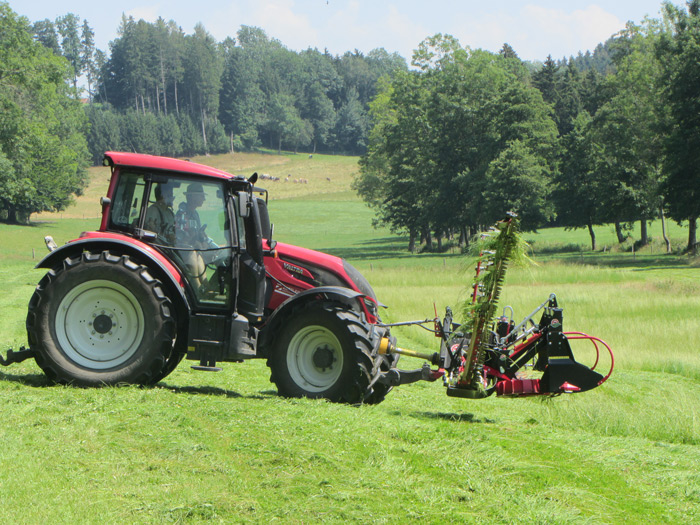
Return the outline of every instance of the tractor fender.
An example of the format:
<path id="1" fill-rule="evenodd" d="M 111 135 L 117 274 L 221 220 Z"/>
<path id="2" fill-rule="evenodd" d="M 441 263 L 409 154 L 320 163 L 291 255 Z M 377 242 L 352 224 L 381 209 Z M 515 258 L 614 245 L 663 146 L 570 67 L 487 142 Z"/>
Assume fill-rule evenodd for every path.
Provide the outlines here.
<path id="1" fill-rule="evenodd" d="M 60 265 L 66 257 L 75 257 L 86 251 L 97 253 L 107 250 L 117 255 L 126 255 L 147 266 L 155 278 L 161 280 L 168 290 L 177 293 L 176 297 L 170 297 L 173 301 L 179 303 L 179 307 L 189 311 L 190 307 L 183 288 L 184 279 L 179 271 L 167 258 L 145 243 L 132 238 L 115 235 L 111 236 L 89 237 L 71 241 L 53 251 L 43 258 L 35 267 L 50 269 Z"/>
<path id="2" fill-rule="evenodd" d="M 285 301 L 274 311 L 265 323 L 261 330 L 260 347 L 264 350 L 271 344 L 280 323 L 292 312 L 296 310 L 301 306 L 316 300 L 320 296 L 327 300 L 337 301 L 346 305 L 361 314 L 364 314 L 363 310 L 357 300 L 365 296 L 363 293 L 347 288 L 336 286 L 324 286 L 309 289 L 298 293 Z"/>

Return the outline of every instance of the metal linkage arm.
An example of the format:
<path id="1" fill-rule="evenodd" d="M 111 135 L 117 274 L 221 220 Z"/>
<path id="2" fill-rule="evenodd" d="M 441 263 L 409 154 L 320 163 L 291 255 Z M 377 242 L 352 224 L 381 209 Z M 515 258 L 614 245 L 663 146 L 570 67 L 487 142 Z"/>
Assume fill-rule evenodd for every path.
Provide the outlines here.
<path id="1" fill-rule="evenodd" d="M 35 357 L 34 351 L 30 349 L 26 349 L 23 345 L 18 352 L 11 349 L 7 349 L 7 358 L 4 358 L 0 353 L 0 365 L 4 366 L 8 366 L 14 363 L 18 363 L 31 358 Z"/>

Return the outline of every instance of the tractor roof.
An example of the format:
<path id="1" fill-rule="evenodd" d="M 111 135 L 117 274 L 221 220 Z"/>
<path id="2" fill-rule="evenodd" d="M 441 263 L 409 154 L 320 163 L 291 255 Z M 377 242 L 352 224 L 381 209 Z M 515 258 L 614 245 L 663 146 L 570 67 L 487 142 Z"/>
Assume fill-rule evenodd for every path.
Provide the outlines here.
<path id="1" fill-rule="evenodd" d="M 244 177 L 233 175 L 221 170 L 208 166 L 184 160 L 177 159 L 144 154 L 107 151 L 104 156 L 106 165 L 135 167 L 179 172 L 230 180 L 245 180 Z"/>

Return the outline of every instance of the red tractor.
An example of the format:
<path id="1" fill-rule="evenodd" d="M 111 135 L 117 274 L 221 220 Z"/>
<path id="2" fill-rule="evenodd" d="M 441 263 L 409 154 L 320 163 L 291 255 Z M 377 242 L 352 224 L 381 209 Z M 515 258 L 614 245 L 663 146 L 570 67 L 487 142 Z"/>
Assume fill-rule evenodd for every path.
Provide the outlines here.
<path id="1" fill-rule="evenodd" d="M 264 357 L 281 396 L 321 398 L 354 404 L 381 402 L 393 386 L 442 378 L 449 396 L 480 398 L 496 393 L 503 396 L 553 395 L 587 391 L 605 382 L 612 371 L 612 352 L 602 340 L 578 332 L 562 332 L 562 313 L 553 294 L 519 325 L 504 316 L 495 320 L 495 310 L 508 259 L 518 242 L 516 217 L 507 217 L 484 235 L 491 241 L 478 259 L 472 297 L 465 324 L 454 324 L 448 307 L 445 318 L 385 324 L 379 320 L 377 299 L 368 281 L 344 259 L 272 240 L 272 230 L 267 210 L 267 192 L 255 186 L 257 175 L 247 178 L 186 161 L 140 154 L 106 152 L 105 163 L 113 171 L 107 197 L 102 198 L 102 219 L 99 231 L 86 232 L 59 248 L 47 237 L 50 254 L 37 265 L 48 270 L 30 300 L 26 324 L 30 348 L 0 356 L 0 364 L 7 365 L 32 357 L 52 381 L 87 386 L 157 383 L 173 371 L 183 358 L 196 361 L 195 370 L 218 371 L 217 364 Z M 391 325 L 421 325 L 442 339 L 440 351 L 428 354 L 398 348 L 389 332 Z M 568 340 L 585 339 L 593 343 L 597 357 L 591 369 L 575 361 Z M 427 360 L 420 369 L 406 371 L 395 368 L 400 354 Z M 610 352 L 610 372 L 605 376 L 595 371 L 602 346 Z M 523 373 L 527 366 L 542 374 L 539 378 Z M 537 324 L 533 317 L 542 310 L 542 317 Z"/>
<path id="2" fill-rule="evenodd" d="M 138 154 L 106 152 L 104 162 L 113 170 L 107 196 L 102 199 L 102 222 L 98 231 L 84 232 L 80 237 L 51 252 L 38 266 L 48 270 L 30 301 L 27 323 L 30 350 L 47 376 L 57 382 L 89 386 L 120 383 L 153 384 L 170 374 L 184 357 L 199 362 L 195 369 L 217 371 L 217 363 L 266 357 L 273 381 L 282 395 L 316 397 L 353 403 L 381 401 L 391 387 L 377 381 L 379 374 L 393 367 L 399 355 L 379 355 L 380 341 L 388 335 L 388 329 L 377 326 L 377 299 L 367 280 L 346 261 L 337 257 L 273 241 L 266 203 L 266 192 L 255 187 L 256 175 L 248 179 L 188 161 Z"/>

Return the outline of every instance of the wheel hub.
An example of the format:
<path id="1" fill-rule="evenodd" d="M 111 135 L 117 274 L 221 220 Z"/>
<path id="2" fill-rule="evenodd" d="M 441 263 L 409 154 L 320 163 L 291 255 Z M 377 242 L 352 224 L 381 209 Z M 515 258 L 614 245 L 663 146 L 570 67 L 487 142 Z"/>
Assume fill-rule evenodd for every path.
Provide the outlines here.
<path id="1" fill-rule="evenodd" d="M 112 320 L 109 315 L 104 314 L 100 314 L 94 319 L 93 323 L 93 327 L 95 331 L 101 334 L 106 334 L 112 330 L 113 324 Z"/>
<path id="2" fill-rule="evenodd" d="M 323 370 L 331 368 L 335 360 L 332 349 L 327 345 L 319 346 L 315 351 L 313 357 L 313 362 L 316 367 Z"/>

